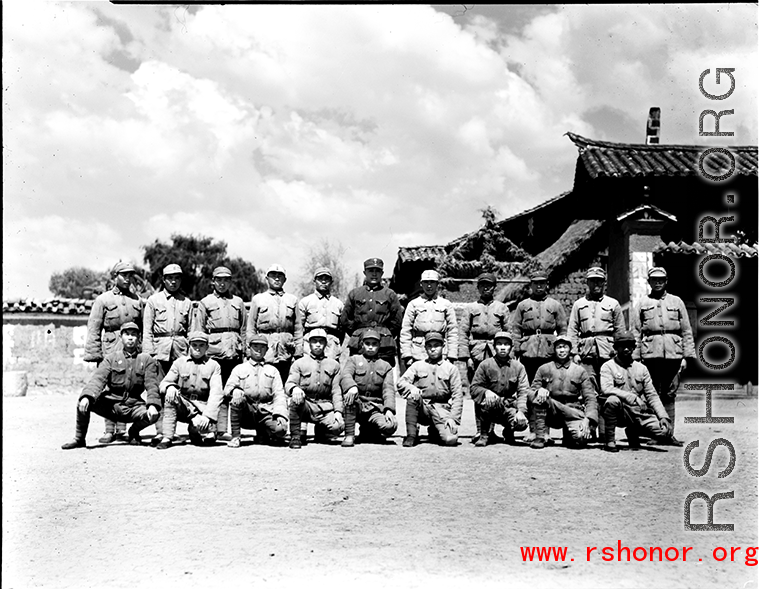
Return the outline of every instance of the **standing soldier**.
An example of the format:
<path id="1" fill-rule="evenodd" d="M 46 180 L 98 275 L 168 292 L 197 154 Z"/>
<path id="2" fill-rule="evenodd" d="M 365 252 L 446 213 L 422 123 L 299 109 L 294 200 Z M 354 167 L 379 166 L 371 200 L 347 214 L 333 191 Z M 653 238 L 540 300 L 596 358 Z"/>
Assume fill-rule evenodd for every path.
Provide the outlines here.
<path id="1" fill-rule="evenodd" d="M 356 420 L 361 426 L 360 442 L 375 442 L 382 443 L 397 430 L 397 423 L 395 412 L 395 390 L 393 366 L 378 357 L 380 336 L 376 330 L 369 330 L 363 333 L 362 344 L 363 354 L 350 356 L 342 372 L 341 387 L 344 395 L 345 417 L 345 436 L 342 447 L 354 447 Z"/>
<path id="2" fill-rule="evenodd" d="M 666 292 L 667 274 L 665 268 L 655 267 L 648 271 L 649 284 L 652 292 L 641 299 L 635 307 L 630 322 L 637 344 L 635 355 L 636 359 L 640 359 L 649 371 L 654 385 L 668 415 L 673 428 L 673 434 L 669 443 L 676 445 L 683 444 L 673 436 L 676 422 L 675 409 L 675 399 L 682 372 L 687 368 L 687 359 L 695 359 L 694 339 L 686 307 L 681 298 Z"/>
<path id="3" fill-rule="evenodd" d="M 461 324 L 461 334 L 459 340 L 459 358 L 466 361 L 468 381 L 471 383 L 477 369 L 484 360 L 495 356 L 494 344 L 493 339 L 496 333 L 507 331 L 509 316 L 508 307 L 503 303 L 494 299 L 494 294 L 497 282 L 494 273 L 483 273 L 478 277 L 477 286 L 480 296 L 479 302 L 469 304 L 465 309 Z M 476 434 L 473 439 L 473 443 L 477 443 L 481 435 L 481 407 L 475 403 L 475 412 Z M 498 441 L 491 427 L 487 442 L 492 443 Z"/>
<path id="4" fill-rule="evenodd" d="M 562 305 L 556 300 L 547 296 L 547 276 L 541 272 L 534 272 L 531 276 L 531 293 L 529 297 L 518 304 L 512 316 L 510 332 L 514 338 L 514 347 L 515 355 L 525 367 L 528 378 L 531 382 L 540 366 L 550 361 L 552 357 L 552 344 L 556 335 L 566 335 L 566 314 Z"/>
<path id="5" fill-rule="evenodd" d="M 163 270 L 163 288 L 149 297 L 144 309 L 143 326 L 143 351 L 156 359 L 158 366 L 159 383 L 169 371 L 174 360 L 188 353 L 187 334 L 190 326 L 192 303 L 181 289 L 182 275 L 181 267 L 176 264 L 169 264 Z M 156 423 L 156 435 L 151 442 L 156 446 L 163 438 L 162 423 L 162 414 Z"/>
<path id="6" fill-rule="evenodd" d="M 395 366 L 396 340 L 399 334 L 403 317 L 403 309 L 396 293 L 391 289 L 383 285 L 382 280 L 384 264 L 380 258 L 370 258 L 364 262 L 365 283 L 349 293 L 341 318 L 341 324 L 350 337 L 348 345 L 352 356 L 361 352 L 361 338 L 364 332 L 370 329 L 378 331 L 380 335 L 379 357 L 388 362 L 391 366 Z"/>
<path id="7" fill-rule="evenodd" d="M 600 394 L 599 383 L 600 366 L 613 357 L 614 338 L 626 330 L 625 322 L 622 310 L 617 300 L 604 294 L 606 275 L 601 267 L 591 267 L 586 274 L 588 294 L 575 302 L 570 313 L 567 334 L 575 351 L 574 361 L 583 366 L 591 378 L 596 391 Z"/>
<path id="8" fill-rule="evenodd" d="M 268 341 L 264 335 L 259 334 L 252 337 L 249 343 L 248 360 L 234 368 L 224 389 L 225 397 L 231 398 L 230 414 L 231 430 L 231 438 L 227 445 L 233 448 L 240 447 L 241 428 L 256 429 L 256 442 L 284 443 L 288 430 L 287 418 L 288 412 L 287 401 L 279 372 L 272 366 L 264 363 L 264 358 L 268 348 Z"/>
<path id="9" fill-rule="evenodd" d="M 243 339 L 245 335 L 245 308 L 242 298 L 230 293 L 232 273 L 227 267 L 219 266 L 213 270 L 212 293 L 204 297 L 197 305 L 194 320 L 193 331 L 201 331 L 209 335 L 208 355 L 220 365 L 222 384 L 225 386 L 233 369 L 243 361 Z M 229 399 L 225 396 L 219 411 L 217 426 L 217 433 L 220 439 L 224 440 L 228 438 L 227 427 L 229 408 Z"/>
<path id="10" fill-rule="evenodd" d="M 333 279 L 331 271 L 325 267 L 321 267 L 314 272 L 315 292 L 301 299 L 298 306 L 303 327 L 304 339 L 314 328 L 322 328 L 327 334 L 328 342 L 325 356 L 338 361 L 341 354 L 341 344 L 344 334 L 340 325 L 340 320 L 344 305 L 339 299 L 331 294 L 331 290 Z"/>
<path id="11" fill-rule="evenodd" d="M 131 263 L 119 262 L 113 267 L 112 274 L 115 283 L 112 290 L 102 293 L 94 301 L 87 324 L 87 336 L 83 360 L 100 364 L 107 355 L 121 349 L 123 345 L 119 333 L 121 327 L 124 323 L 131 322 L 141 325 L 144 306 L 144 301 L 130 290 L 130 285 L 135 275 L 135 269 Z M 105 424 L 105 432 L 98 442 L 106 444 L 123 437 L 126 430 L 125 424 L 119 423 L 117 428 L 114 422 L 106 417 Z"/>
<path id="12" fill-rule="evenodd" d="M 500 423 L 504 428 L 504 437 L 509 444 L 515 444 L 514 432 L 526 430 L 528 425 L 527 412 L 527 400 L 530 388 L 525 369 L 520 362 L 509 357 L 512 347 L 512 336 L 505 332 L 499 332 L 494 335 L 493 345 L 495 349 L 495 356 L 487 359 L 479 365 L 472 380 L 470 393 L 475 405 L 475 414 L 481 416 L 483 431 L 489 431 L 491 424 Z M 488 437 L 483 435 L 476 440 L 475 447 L 486 447 L 490 441 Z"/>
<path id="13" fill-rule="evenodd" d="M 401 370 L 404 371 L 416 361 L 421 361 L 427 358 L 425 350 L 425 336 L 429 333 L 434 332 L 442 334 L 446 340 L 443 350 L 443 359 L 455 360 L 458 356 L 458 326 L 455 311 L 452 304 L 447 300 L 438 296 L 439 282 L 439 273 L 433 270 L 426 270 L 422 272 L 420 283 L 423 291 L 421 295 L 410 301 L 403 316 L 400 338 L 400 354 L 402 362 Z"/>
<path id="14" fill-rule="evenodd" d="M 283 286 L 286 281 L 285 269 L 280 264 L 272 264 L 267 271 L 266 278 L 269 287 L 267 291 L 253 296 L 247 320 L 246 331 L 246 339 L 250 340 L 254 335 L 263 334 L 267 336 L 269 348 L 264 360 L 275 367 L 280 373 L 283 383 L 287 379 L 292 362 L 303 355 L 303 328 L 298 309 L 298 300 L 294 295 L 284 292 Z"/>
<path id="15" fill-rule="evenodd" d="M 671 443 L 672 425 L 655 389 L 648 370 L 642 363 L 633 360 L 633 355 L 636 345 L 635 337 L 632 332 L 624 331 L 615 337 L 616 356 L 605 363 L 600 369 L 600 398 L 604 400 L 603 411 L 605 426 L 605 451 L 618 452 L 615 436 L 617 426 L 626 427 L 629 448 L 640 448 L 639 433 L 659 439 L 665 443 Z"/>
<path id="16" fill-rule="evenodd" d="M 443 359 L 444 336 L 435 332 L 425 335 L 425 347 L 428 359 L 413 363 L 398 381 L 398 391 L 406 400 L 406 435 L 403 441 L 404 448 L 416 446 L 418 442 L 418 424 L 429 426 L 428 437 L 442 445 L 455 447 L 458 443 L 458 431 L 461 421 L 463 405 L 463 395 L 459 370 L 451 363 Z"/>
<path id="17" fill-rule="evenodd" d="M 134 422 L 129 431 L 128 440 L 131 445 L 141 444 L 139 432 L 157 420 L 161 407 L 161 400 L 159 394 L 156 361 L 148 354 L 139 352 L 139 326 L 133 322 L 126 322 L 120 326 L 120 339 L 122 346 L 117 350 L 108 354 L 101 362 L 80 396 L 77 409 L 75 440 L 62 445 L 63 450 L 85 447 L 91 412 L 102 416 L 107 419 Z M 141 397 L 145 394 L 146 400 Z"/>
<path id="18" fill-rule="evenodd" d="M 189 348 L 189 356 L 182 356 L 174 362 L 165 378 L 161 381 L 160 392 L 165 396 L 163 438 L 157 446 L 158 450 L 171 448 L 176 430 L 177 421 L 189 424 L 190 441 L 195 445 L 212 444 L 216 441 L 216 435 L 212 430 L 217 418 L 223 394 L 219 364 L 207 356 L 209 338 L 207 334 L 200 332 L 192 332 L 188 336 Z"/>
<path id="19" fill-rule="evenodd" d="M 311 422 L 316 424 L 315 442 L 329 442 L 327 435 L 339 435 L 343 430 L 344 424 L 343 415 L 343 399 L 340 387 L 340 366 L 337 361 L 326 357 L 327 335 L 323 329 L 317 328 L 310 332 L 308 341 L 310 352 L 294 362 L 284 388 L 290 400 L 289 418 L 290 422 L 290 448 L 298 449 L 305 444 L 305 435 L 301 435 L 300 422 Z"/>
<path id="20" fill-rule="evenodd" d="M 567 336 L 559 335 L 553 340 L 553 360 L 539 367 L 532 383 L 528 399 L 529 420 L 535 437 L 530 444 L 531 448 L 542 449 L 546 443 L 550 427 L 562 427 L 564 445 L 568 447 L 578 447 L 587 443 L 598 420 L 597 394 L 586 371 L 571 359 L 571 342 Z"/>

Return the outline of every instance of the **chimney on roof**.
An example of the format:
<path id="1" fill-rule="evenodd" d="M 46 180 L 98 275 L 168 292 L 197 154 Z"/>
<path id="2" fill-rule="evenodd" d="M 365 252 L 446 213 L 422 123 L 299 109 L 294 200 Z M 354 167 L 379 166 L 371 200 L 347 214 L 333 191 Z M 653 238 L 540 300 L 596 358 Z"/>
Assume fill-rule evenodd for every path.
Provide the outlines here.
<path id="1" fill-rule="evenodd" d="M 660 140 L 660 125 L 661 109 L 658 107 L 650 107 L 646 130 L 646 145 L 659 144 Z"/>

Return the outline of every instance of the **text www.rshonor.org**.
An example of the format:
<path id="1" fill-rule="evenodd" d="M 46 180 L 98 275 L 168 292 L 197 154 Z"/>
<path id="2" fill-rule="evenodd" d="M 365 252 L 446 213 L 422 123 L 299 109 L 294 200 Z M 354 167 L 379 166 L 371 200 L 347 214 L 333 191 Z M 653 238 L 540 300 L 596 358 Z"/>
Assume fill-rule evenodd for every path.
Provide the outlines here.
<path id="1" fill-rule="evenodd" d="M 658 547 L 648 546 L 626 547 L 619 540 L 616 547 L 610 546 L 600 547 L 592 546 L 586 547 L 585 561 L 597 560 L 612 562 L 646 561 L 651 562 L 685 562 L 704 561 L 703 557 L 699 558 L 691 552 L 694 547 Z M 527 562 L 571 562 L 576 560 L 568 554 L 568 548 L 560 546 L 545 546 L 543 547 L 520 547 L 522 561 Z M 747 566 L 756 566 L 759 561 L 756 557 L 759 547 L 718 547 L 712 550 L 711 555 L 707 559 L 718 561 L 742 562 Z"/>

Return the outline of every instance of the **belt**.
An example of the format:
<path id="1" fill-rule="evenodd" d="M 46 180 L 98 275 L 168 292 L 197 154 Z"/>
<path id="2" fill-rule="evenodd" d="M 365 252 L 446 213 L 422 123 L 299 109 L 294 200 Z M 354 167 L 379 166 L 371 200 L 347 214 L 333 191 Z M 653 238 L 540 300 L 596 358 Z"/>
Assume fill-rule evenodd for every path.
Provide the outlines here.
<path id="1" fill-rule="evenodd" d="M 646 329 L 642 330 L 642 334 L 647 335 L 654 335 L 671 334 L 682 335 L 682 329 L 664 329 L 656 330 Z"/>
<path id="2" fill-rule="evenodd" d="M 282 328 L 273 328 L 275 329 L 270 329 L 266 331 L 262 330 L 259 329 L 259 333 L 265 334 L 266 335 L 276 333 L 291 333 L 290 331 Z"/>
<path id="3" fill-rule="evenodd" d="M 491 340 L 494 336 L 495 335 L 483 334 L 471 334 L 472 339 L 477 340 Z"/>
<path id="4" fill-rule="evenodd" d="M 585 337 L 604 336 L 614 336 L 614 330 L 607 330 L 605 331 L 588 331 L 581 333 L 580 337 L 587 338 Z"/>
<path id="5" fill-rule="evenodd" d="M 153 338 L 179 337 L 184 337 L 187 335 L 186 332 L 170 332 L 168 333 L 154 334 Z"/>
<path id="6" fill-rule="evenodd" d="M 181 397 L 182 397 L 190 401 L 196 401 L 207 402 L 208 396 L 203 394 L 193 393 L 180 393 Z"/>
<path id="7" fill-rule="evenodd" d="M 538 328 L 534 330 L 524 330 L 523 333 L 524 336 L 540 335 L 544 335 L 543 332 L 542 332 L 541 328 Z M 547 333 L 546 335 L 554 335 L 551 333 Z M 553 331 L 553 329 L 550 330 Z"/>
<path id="8" fill-rule="evenodd" d="M 237 328 L 226 327 L 222 328 L 212 328 L 208 330 L 210 334 L 224 333 L 229 332 L 238 332 L 240 328 L 239 327 Z"/>

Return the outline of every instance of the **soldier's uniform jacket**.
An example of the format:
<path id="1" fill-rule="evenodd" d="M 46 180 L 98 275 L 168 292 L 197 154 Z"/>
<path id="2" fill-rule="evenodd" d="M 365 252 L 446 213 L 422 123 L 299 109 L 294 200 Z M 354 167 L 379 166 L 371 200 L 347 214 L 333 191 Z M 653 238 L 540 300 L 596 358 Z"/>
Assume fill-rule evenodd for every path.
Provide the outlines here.
<path id="1" fill-rule="evenodd" d="M 636 339 L 637 345 L 634 357 L 638 359 L 666 358 L 672 359 L 695 358 L 695 349 L 693 335 L 687 311 L 682 299 L 675 295 L 666 293 L 660 298 L 653 298 L 649 295 L 644 296 L 636 306 L 631 318 L 630 325 Z"/>
<path id="2" fill-rule="evenodd" d="M 314 292 L 300 300 L 298 305 L 300 318 L 302 322 L 304 335 L 316 328 L 322 328 L 327 332 L 328 345 L 337 349 L 339 356 L 339 348 L 344 335 L 340 324 L 341 316 L 344 306 L 343 302 L 331 295 L 325 296 L 318 292 Z"/>
<path id="3" fill-rule="evenodd" d="M 434 364 L 426 360 L 414 362 L 400 378 L 398 382 L 398 390 L 404 397 L 413 392 L 419 392 L 422 398 L 434 403 L 451 404 L 451 414 L 457 424 L 460 424 L 463 406 L 463 396 L 460 372 L 451 362 L 444 360 Z"/>
<path id="4" fill-rule="evenodd" d="M 146 353 L 128 354 L 122 349 L 106 356 L 82 392 L 80 399 L 88 396 L 94 403 L 103 393 L 106 399 L 132 405 L 142 403 L 142 396 L 145 392 L 147 405 L 152 405 L 161 410 L 162 404 L 159 392 L 158 369 L 156 360 Z"/>
<path id="5" fill-rule="evenodd" d="M 540 366 L 537 371 L 531 387 L 534 392 L 542 387 L 548 390 L 552 399 L 574 408 L 584 410 L 585 416 L 594 422 L 598 423 L 598 416 L 597 395 L 589 376 L 584 368 L 568 359 L 565 363 L 561 364 L 554 360 Z"/>
<path id="6" fill-rule="evenodd" d="M 98 362 L 110 353 L 122 349 L 122 344 L 119 332 L 121 325 L 128 322 L 134 322 L 141 326 L 144 306 L 144 301 L 130 291 L 124 292 L 115 287 L 110 291 L 104 292 L 94 300 L 87 324 L 87 336 L 83 361 Z"/>
<path id="7" fill-rule="evenodd" d="M 242 355 L 244 347 L 243 339 L 245 335 L 245 307 L 243 301 L 240 297 L 226 293 L 222 295 L 213 292 L 202 299 L 197 306 L 192 330 L 201 331 L 209 335 L 209 348 L 207 354 L 210 358 L 225 360 L 232 360 L 239 359 Z"/>
<path id="8" fill-rule="evenodd" d="M 475 404 L 482 404 L 487 390 L 501 397 L 510 401 L 520 412 L 527 414 L 527 398 L 530 388 L 530 384 L 524 366 L 517 360 L 510 358 L 505 362 L 493 357 L 485 360 L 480 364 L 475 373 L 470 388 L 470 394 Z"/>
<path id="9" fill-rule="evenodd" d="M 229 398 L 237 388 L 241 390 L 245 396 L 246 401 L 265 407 L 275 416 L 288 417 L 287 401 L 279 372 L 276 368 L 263 362 L 258 362 L 248 359 L 247 361 L 235 367 L 232 371 L 224 389 L 224 395 Z"/>
<path id="10" fill-rule="evenodd" d="M 294 362 L 291 367 L 285 386 L 285 390 L 288 396 L 292 395 L 293 387 L 299 387 L 304 391 L 306 398 L 320 404 L 325 403 L 323 409 L 343 413 L 343 399 L 340 387 L 340 366 L 337 361 L 326 357 L 319 360 L 310 355 L 306 355 Z"/>
<path id="11" fill-rule="evenodd" d="M 496 356 L 492 340 L 496 333 L 503 331 L 508 331 L 509 311 L 507 305 L 494 299 L 487 303 L 480 301 L 467 305 L 461 323 L 461 334 L 459 338 L 459 350 L 458 355 L 459 359 L 467 359 L 471 358 L 477 362 L 481 362 L 487 357 Z"/>
<path id="12" fill-rule="evenodd" d="M 187 336 L 190 325 L 192 310 L 192 302 L 188 297 L 179 291 L 173 294 L 163 289 L 149 297 L 144 309 L 143 324 L 143 351 L 150 354 L 160 361 L 170 361 L 188 353 L 188 345 Z"/>
<path id="13" fill-rule="evenodd" d="M 438 296 L 430 298 L 423 294 L 409 302 L 403 317 L 400 338 L 400 354 L 402 358 L 412 357 L 416 360 L 426 360 L 426 356 L 424 336 L 431 332 L 439 332 L 445 339 L 443 353 L 443 357 L 457 358 L 458 350 L 458 326 L 455 311 L 450 301 Z"/>
<path id="14" fill-rule="evenodd" d="M 382 285 L 372 288 L 365 284 L 350 292 L 342 312 L 341 321 L 343 327 L 350 337 L 348 344 L 351 349 L 359 349 L 362 335 L 367 329 L 376 329 L 380 335 L 380 349 L 395 348 L 395 339 L 399 334 L 403 317 L 403 309 L 396 293 L 392 290 Z"/>
<path id="15" fill-rule="evenodd" d="M 370 359 L 362 355 L 349 356 L 347 363 L 341 370 L 341 388 L 344 394 L 355 385 L 358 389 L 358 398 L 363 411 L 368 411 L 375 408 L 381 411 L 389 410 L 395 413 L 395 398 L 396 394 L 393 370 L 389 363 L 379 358 Z"/>
<path id="16" fill-rule="evenodd" d="M 566 314 L 561 304 L 550 296 L 538 301 L 532 298 L 525 299 L 518 304 L 513 314 L 510 330 L 514 339 L 514 349 L 527 358 L 551 358 L 553 350 L 553 341 L 556 335 L 566 334 Z"/>
<path id="17" fill-rule="evenodd" d="M 621 307 L 616 299 L 603 295 L 599 301 L 582 297 L 574 303 L 569 318 L 567 334 L 571 341 L 573 353 L 579 354 L 581 358 L 593 358 L 608 359 L 613 356 L 613 344 L 615 336 L 626 330 L 624 318 Z"/>
<path id="18" fill-rule="evenodd" d="M 632 392 L 646 401 L 648 408 L 648 413 L 653 413 L 660 419 L 669 417 L 654 387 L 649 371 L 641 362 L 635 361 L 628 367 L 619 364 L 616 359 L 611 359 L 602 365 L 600 371 L 600 387 L 601 391 L 600 398 L 604 401 L 619 390 L 628 393 Z"/>
<path id="19" fill-rule="evenodd" d="M 264 360 L 269 363 L 277 363 L 290 360 L 293 356 L 297 357 L 303 355 L 303 327 L 299 316 L 297 296 L 281 291 L 277 292 L 270 289 L 266 292 L 257 294 L 253 296 L 247 320 L 246 334 L 248 338 L 255 334 L 263 334 L 267 336 L 269 346 Z"/>
<path id="20" fill-rule="evenodd" d="M 219 408 L 223 399 L 221 372 L 219 364 L 214 360 L 206 356 L 201 360 L 196 361 L 189 356 L 183 356 L 173 362 L 171 368 L 160 384 L 160 392 L 165 395 L 169 386 L 174 386 L 178 388 L 181 395 L 191 401 L 199 401 L 205 404 L 203 414 L 209 419 L 215 422 L 218 416 Z"/>

